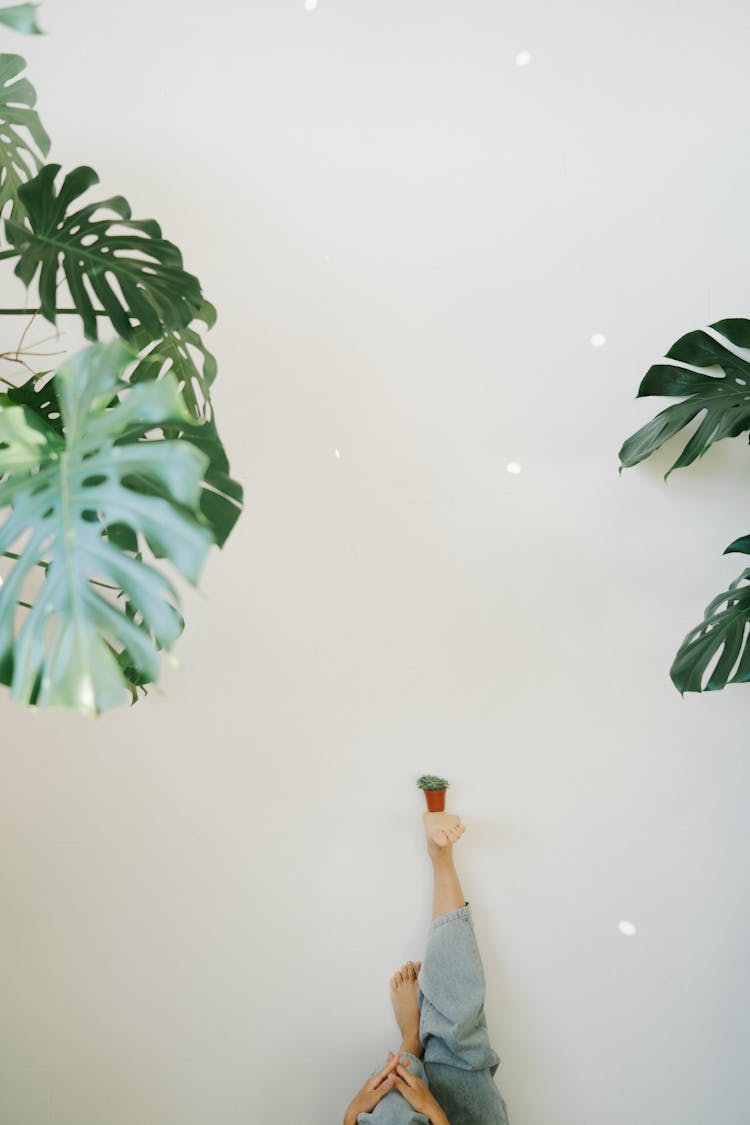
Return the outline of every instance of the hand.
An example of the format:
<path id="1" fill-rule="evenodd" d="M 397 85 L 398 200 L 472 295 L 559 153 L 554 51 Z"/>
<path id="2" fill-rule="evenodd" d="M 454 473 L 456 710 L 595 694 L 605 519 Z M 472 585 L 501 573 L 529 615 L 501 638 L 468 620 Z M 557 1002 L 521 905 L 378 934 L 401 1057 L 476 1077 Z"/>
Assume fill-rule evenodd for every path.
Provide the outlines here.
<path id="1" fill-rule="evenodd" d="M 359 1113 L 370 1112 L 383 1097 L 394 1088 L 395 1076 L 394 1072 L 400 1057 L 389 1052 L 389 1060 L 382 1070 L 368 1079 L 353 1099 L 345 1114 L 344 1125 L 356 1125 Z"/>
<path id="2" fill-rule="evenodd" d="M 396 1073 L 393 1079 L 393 1086 L 416 1111 L 426 1116 L 433 1125 L 450 1125 L 442 1109 L 425 1084 L 421 1079 L 411 1074 L 407 1068 L 399 1064 L 396 1069 Z"/>

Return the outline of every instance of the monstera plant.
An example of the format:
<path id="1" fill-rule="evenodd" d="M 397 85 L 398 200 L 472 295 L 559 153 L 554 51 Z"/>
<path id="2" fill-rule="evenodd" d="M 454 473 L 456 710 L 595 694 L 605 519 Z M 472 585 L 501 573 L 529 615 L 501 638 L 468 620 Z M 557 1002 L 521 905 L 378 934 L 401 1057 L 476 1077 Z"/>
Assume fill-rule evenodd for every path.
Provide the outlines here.
<path id="1" fill-rule="evenodd" d="M 627 440 L 620 451 L 621 468 L 632 466 L 645 459 L 700 416 L 682 451 L 666 475 L 701 458 L 715 441 L 750 432 L 750 323 L 748 319 L 722 319 L 706 329 L 690 332 L 674 344 L 665 357 L 670 362 L 653 365 L 641 382 L 637 397 L 662 396 L 683 399 L 663 410 Z M 727 683 L 750 681 L 750 646 L 747 642 L 746 627 L 750 619 L 750 569 L 744 569 L 735 581 L 708 604 L 703 621 L 689 632 L 680 647 L 669 672 L 679 692 L 722 689 Z M 723 552 L 750 554 L 750 534 L 735 539 Z"/>
<path id="2" fill-rule="evenodd" d="M 34 371 L 22 346 L 3 354 L 10 368 L 0 376 L 0 679 L 14 699 L 32 706 L 66 708 L 95 714 L 138 695 L 159 676 L 160 653 L 170 649 L 184 626 L 170 569 L 195 584 L 211 545 L 223 546 L 241 512 L 242 488 L 231 476 L 209 396 L 217 365 L 202 339 L 217 317 L 195 277 L 184 270 L 181 254 L 153 220 L 133 220 L 127 201 L 120 196 L 90 202 L 98 177 L 90 167 L 78 167 L 63 176 L 59 165 L 45 163 L 51 144 L 35 109 L 36 97 L 20 55 L 0 54 L 0 258 L 14 263 L 15 274 L 32 294 L 29 308 L 0 309 L 0 313 L 42 318 L 55 325 L 62 314 L 78 316 L 89 345 L 53 371 Z M 29 34 L 39 33 L 34 4 L 0 8 L 0 25 Z"/>

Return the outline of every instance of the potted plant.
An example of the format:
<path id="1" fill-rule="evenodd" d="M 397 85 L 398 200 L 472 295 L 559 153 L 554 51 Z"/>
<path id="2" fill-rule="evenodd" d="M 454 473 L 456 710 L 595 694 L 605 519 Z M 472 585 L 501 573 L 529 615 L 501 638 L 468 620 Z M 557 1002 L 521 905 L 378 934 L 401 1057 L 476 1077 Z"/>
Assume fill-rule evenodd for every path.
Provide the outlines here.
<path id="1" fill-rule="evenodd" d="M 433 775 L 422 775 L 417 781 L 417 785 L 424 793 L 428 810 L 432 812 L 441 812 L 445 810 L 445 802 L 446 792 L 449 782 L 443 778 Z"/>

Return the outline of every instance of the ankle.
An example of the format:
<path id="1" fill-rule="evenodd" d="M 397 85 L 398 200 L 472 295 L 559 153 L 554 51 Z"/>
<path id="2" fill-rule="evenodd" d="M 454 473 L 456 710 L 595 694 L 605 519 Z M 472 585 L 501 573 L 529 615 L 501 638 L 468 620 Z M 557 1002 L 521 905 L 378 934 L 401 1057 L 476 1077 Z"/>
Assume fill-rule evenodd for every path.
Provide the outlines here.
<path id="1" fill-rule="evenodd" d="M 403 1039 L 399 1049 L 399 1053 L 407 1053 L 411 1054 L 418 1059 L 422 1058 L 424 1053 L 424 1049 L 417 1035 L 413 1037 L 406 1037 Z"/>
<path id="2" fill-rule="evenodd" d="M 446 871 L 451 872 L 455 871 L 455 867 L 452 848 L 441 848 L 434 853 L 430 853 L 430 857 L 434 871 L 442 873 Z"/>

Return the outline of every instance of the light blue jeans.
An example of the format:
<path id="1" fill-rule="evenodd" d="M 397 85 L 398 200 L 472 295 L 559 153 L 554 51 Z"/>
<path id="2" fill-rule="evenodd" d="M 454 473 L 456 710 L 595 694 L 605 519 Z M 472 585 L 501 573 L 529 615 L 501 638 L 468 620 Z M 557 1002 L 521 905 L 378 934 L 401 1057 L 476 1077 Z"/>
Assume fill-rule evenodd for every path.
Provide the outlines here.
<path id="1" fill-rule="evenodd" d="M 419 974 L 420 1038 L 424 1048 L 423 1062 L 408 1054 L 409 1071 L 425 1081 L 452 1125 L 508 1125 L 505 1103 L 493 1080 L 500 1060 L 490 1044 L 484 1011 L 485 991 L 484 973 L 473 926 L 469 904 L 437 918 L 430 927 L 423 963 Z M 414 1111 L 396 1090 L 381 1099 L 372 1112 L 359 1114 L 358 1125 L 427 1125 L 428 1118 Z"/>

